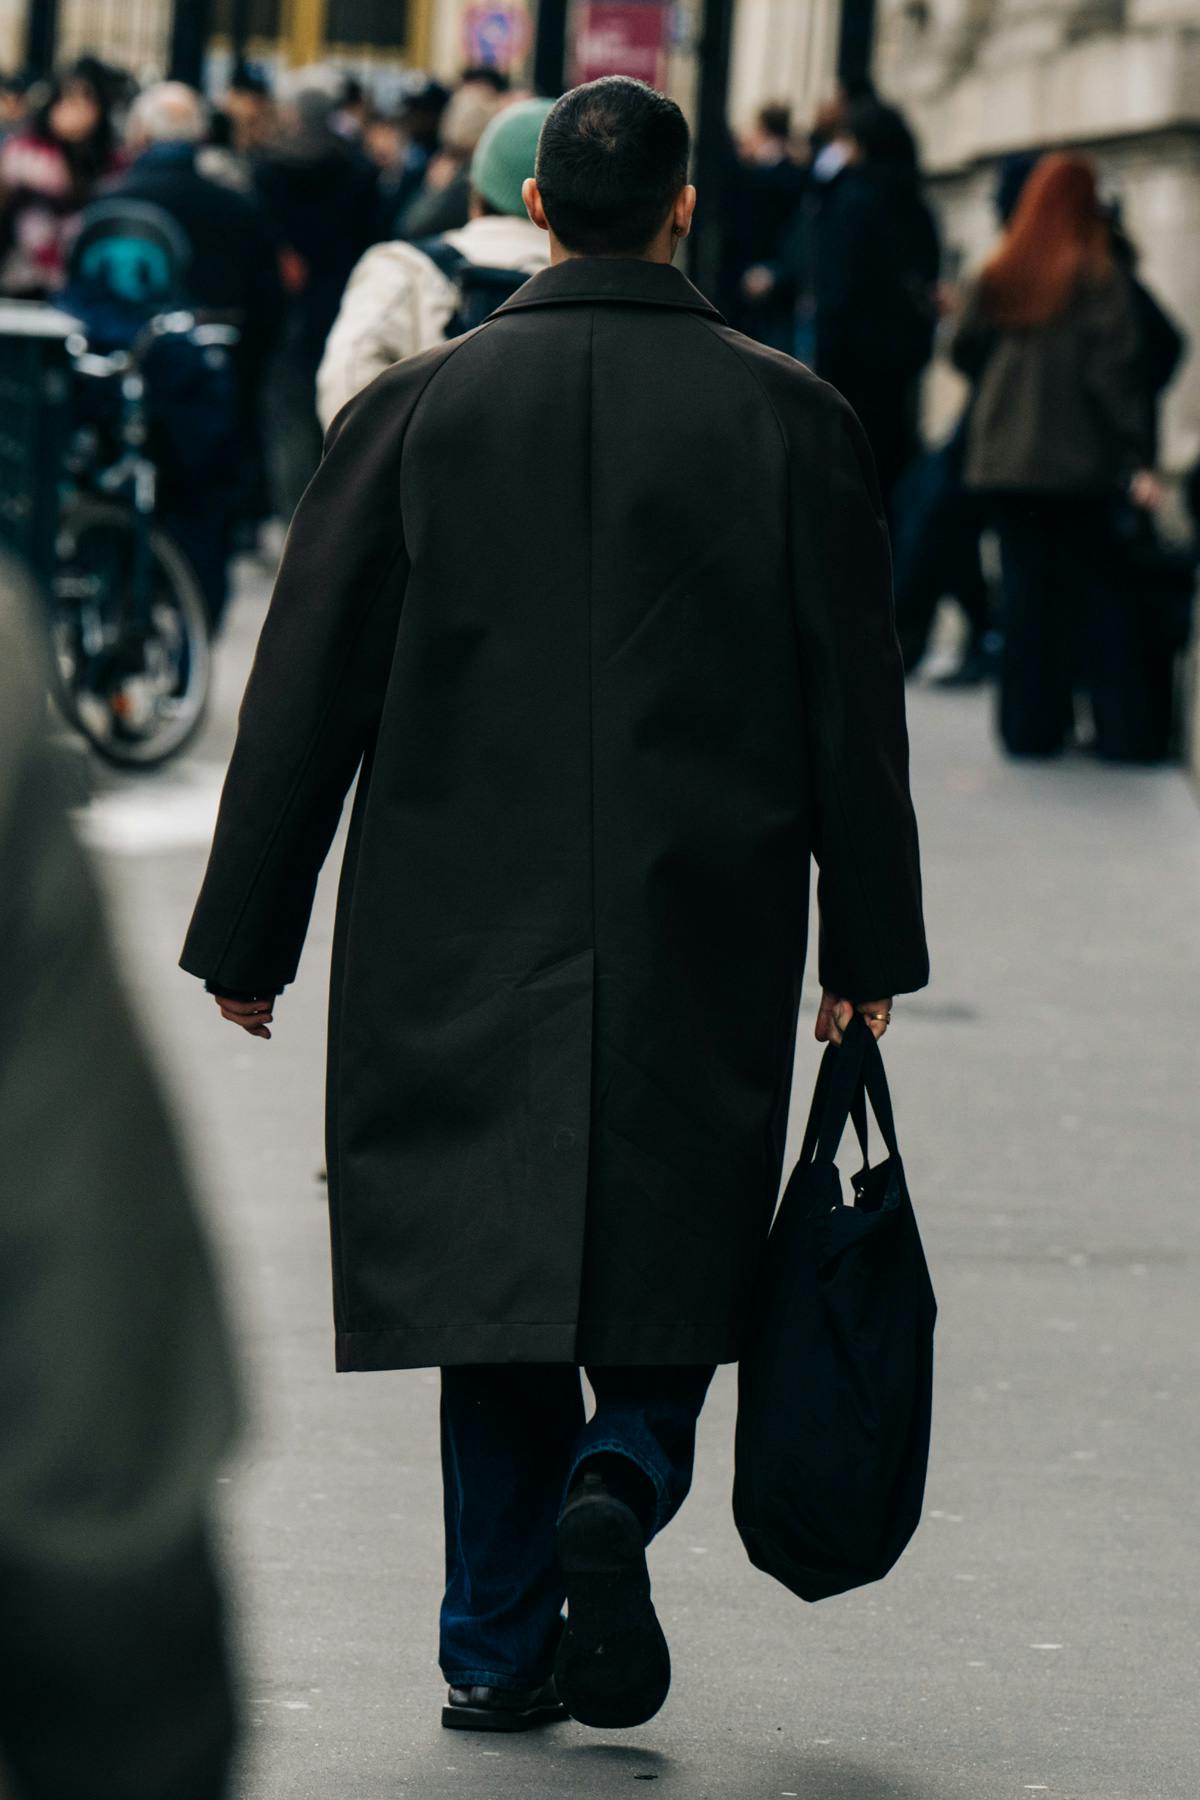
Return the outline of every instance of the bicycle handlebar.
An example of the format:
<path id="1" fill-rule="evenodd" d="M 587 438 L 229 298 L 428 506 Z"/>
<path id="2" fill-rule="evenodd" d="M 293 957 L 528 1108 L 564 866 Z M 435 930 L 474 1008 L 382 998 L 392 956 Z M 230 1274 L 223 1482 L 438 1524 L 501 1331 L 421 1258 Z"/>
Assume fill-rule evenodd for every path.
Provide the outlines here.
<path id="1" fill-rule="evenodd" d="M 139 331 L 130 349 L 104 353 L 89 351 L 85 332 L 74 332 L 66 339 L 66 348 L 74 371 L 90 379 L 104 379 L 139 371 L 154 343 L 168 336 L 185 337 L 201 347 L 234 347 L 242 340 L 238 313 L 231 312 L 176 309 L 153 317 Z"/>

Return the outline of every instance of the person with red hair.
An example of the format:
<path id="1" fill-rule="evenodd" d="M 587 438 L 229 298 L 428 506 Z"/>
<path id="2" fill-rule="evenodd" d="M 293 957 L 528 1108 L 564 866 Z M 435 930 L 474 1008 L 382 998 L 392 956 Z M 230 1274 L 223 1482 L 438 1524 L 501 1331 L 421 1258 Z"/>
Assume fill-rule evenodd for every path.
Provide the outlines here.
<path id="1" fill-rule="evenodd" d="M 1136 614 L 1114 577 L 1113 519 L 1117 497 L 1130 494 L 1140 504 L 1155 504 L 1153 408 L 1132 286 L 1114 255 L 1111 230 L 1100 203 L 1093 164 L 1081 156 L 1059 153 L 1041 159 L 1028 181 L 1005 235 L 968 294 L 953 346 L 954 360 L 975 386 L 968 427 L 965 483 L 991 500 L 1000 540 L 1005 628 L 999 711 L 1000 736 L 1010 755 L 1043 757 L 1060 752 L 1074 731 L 1074 685 L 1080 676 L 1091 698 L 1097 751 L 1115 759 L 1135 754 Z"/>

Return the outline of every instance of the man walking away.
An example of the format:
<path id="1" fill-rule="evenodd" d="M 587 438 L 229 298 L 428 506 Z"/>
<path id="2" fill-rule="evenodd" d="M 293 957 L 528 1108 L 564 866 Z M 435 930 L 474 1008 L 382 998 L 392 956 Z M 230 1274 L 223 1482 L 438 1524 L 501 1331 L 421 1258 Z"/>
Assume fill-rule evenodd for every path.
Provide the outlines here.
<path id="1" fill-rule="evenodd" d="M 792 360 L 735 334 L 670 262 L 693 217 L 687 125 L 674 103 L 636 81 L 614 76 L 567 93 L 547 117 L 526 204 L 550 235 L 552 261 L 479 329 L 396 365 L 341 412 L 292 532 L 245 701 L 208 872 L 182 958 L 236 1025 L 269 1038 L 275 998 L 295 975 L 319 870 L 358 771 L 334 948 L 328 1141 L 340 1369 L 441 1366 L 448 1569 L 440 1646 L 449 1726 L 510 1730 L 570 1714 L 594 1726 L 633 1725 L 653 1716 L 670 1684 L 670 1656 L 651 1602 L 644 1547 L 684 1502 L 691 1479 L 696 1422 L 715 1364 L 736 1360 L 779 1186 L 806 930 L 811 854 L 820 862 L 822 1037 L 838 1038 L 856 1003 L 883 1030 L 889 997 L 928 979 L 903 703 L 881 507 L 861 429 L 840 398 Z M 585 1424 L 579 1365 L 598 1399 Z"/>
<path id="2" fill-rule="evenodd" d="M 534 99 L 505 109 L 486 128 L 471 163 L 470 219 L 463 228 L 416 245 L 398 240 L 373 246 L 359 261 L 350 279 L 317 376 L 318 413 L 326 429 L 345 403 L 391 364 L 476 325 L 549 260 L 547 237 L 528 217 L 522 196 L 523 182 L 532 174 L 538 139 L 550 103 Z"/>

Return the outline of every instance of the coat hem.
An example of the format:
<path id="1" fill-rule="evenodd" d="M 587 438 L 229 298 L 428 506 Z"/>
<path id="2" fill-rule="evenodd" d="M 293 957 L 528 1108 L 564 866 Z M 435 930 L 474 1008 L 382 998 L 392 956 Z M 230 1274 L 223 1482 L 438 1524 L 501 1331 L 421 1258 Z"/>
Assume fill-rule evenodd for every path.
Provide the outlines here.
<path id="1" fill-rule="evenodd" d="M 612 1322 L 600 1330 L 581 1331 L 571 1322 L 494 1325 L 472 1324 L 335 1332 L 335 1364 L 338 1372 L 377 1372 L 402 1369 L 519 1363 L 561 1363 L 582 1366 L 678 1366 L 737 1362 L 742 1334 L 727 1324 L 656 1324 Z"/>

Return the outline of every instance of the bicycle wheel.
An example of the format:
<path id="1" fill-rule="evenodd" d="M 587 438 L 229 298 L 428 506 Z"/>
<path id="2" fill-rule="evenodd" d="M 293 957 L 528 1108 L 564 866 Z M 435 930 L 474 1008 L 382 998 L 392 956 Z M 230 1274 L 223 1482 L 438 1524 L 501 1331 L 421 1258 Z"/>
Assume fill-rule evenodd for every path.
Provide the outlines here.
<path id="1" fill-rule="evenodd" d="M 149 538 L 150 594 L 144 624 L 134 629 L 131 604 L 136 522 L 128 509 L 84 496 L 67 504 L 60 524 L 52 589 L 54 662 L 61 708 L 102 758 L 121 767 L 152 767 L 178 753 L 200 728 L 208 697 L 211 669 L 209 626 L 203 593 L 187 559 L 167 533 L 152 527 Z"/>

